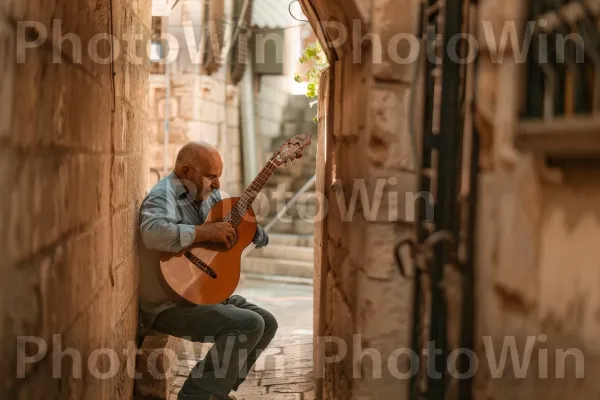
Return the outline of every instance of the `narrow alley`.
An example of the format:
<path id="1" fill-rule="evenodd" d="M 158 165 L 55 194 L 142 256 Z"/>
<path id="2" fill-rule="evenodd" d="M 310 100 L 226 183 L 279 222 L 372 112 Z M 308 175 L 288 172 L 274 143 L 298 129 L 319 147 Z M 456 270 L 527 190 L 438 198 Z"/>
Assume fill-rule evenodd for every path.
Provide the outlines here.
<path id="1" fill-rule="evenodd" d="M 240 400 L 600 400 L 600 65 L 600 0 L 0 0 L 0 400 L 226 400 L 240 383 L 245 364 L 255 365 L 235 395 Z M 213 340 L 219 357 L 231 356 L 224 373 L 208 366 L 203 377 L 187 375 L 208 350 Z M 226 354 L 230 337 L 237 351 Z"/>

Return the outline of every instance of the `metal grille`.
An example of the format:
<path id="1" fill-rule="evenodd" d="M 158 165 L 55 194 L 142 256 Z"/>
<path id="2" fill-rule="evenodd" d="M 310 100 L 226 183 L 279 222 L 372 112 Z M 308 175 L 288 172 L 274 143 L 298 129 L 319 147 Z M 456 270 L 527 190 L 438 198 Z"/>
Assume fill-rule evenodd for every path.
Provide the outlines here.
<path id="1" fill-rule="evenodd" d="M 471 29 L 476 4 L 467 0 L 429 0 L 421 8 L 422 27 L 420 32 L 426 60 L 422 64 L 423 86 L 417 89 L 423 91 L 423 105 L 419 178 L 419 192 L 431 194 L 417 208 L 416 242 L 408 238 L 401 240 L 396 247 L 398 261 L 402 272 L 406 275 L 402 256 L 404 247 L 409 247 L 414 267 L 414 287 L 412 329 L 413 352 L 421 357 L 417 373 L 412 376 L 410 390 L 410 399 L 435 399 L 458 398 L 465 400 L 472 398 L 472 385 L 469 379 L 453 381 L 447 370 L 448 355 L 455 348 L 473 348 L 473 319 L 474 313 L 473 290 L 473 235 L 479 150 L 477 133 L 472 125 L 464 126 L 472 109 L 474 64 L 461 64 L 452 54 L 463 56 L 467 50 L 464 41 L 457 41 L 456 53 L 447 51 L 450 39 Z M 469 371 L 468 358 L 459 358 L 456 362 L 458 373 Z M 424 343 L 434 343 L 435 349 L 428 349 Z M 433 208 L 434 219 L 428 219 Z"/>

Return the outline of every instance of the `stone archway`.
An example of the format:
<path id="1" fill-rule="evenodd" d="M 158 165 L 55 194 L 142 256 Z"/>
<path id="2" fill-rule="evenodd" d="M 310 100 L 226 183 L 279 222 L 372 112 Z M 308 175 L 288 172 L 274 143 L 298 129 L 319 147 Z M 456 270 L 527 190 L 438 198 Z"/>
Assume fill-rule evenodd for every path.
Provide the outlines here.
<path id="1" fill-rule="evenodd" d="M 416 190 L 416 179 L 407 120 L 412 67 L 393 62 L 392 57 L 408 55 L 408 47 L 393 47 L 393 33 L 413 33 L 417 28 L 418 1 L 408 1 L 402 16 L 391 10 L 398 5 L 389 0 L 329 1 L 301 0 L 302 7 L 328 56 L 330 67 L 323 73 L 320 84 L 318 153 L 317 162 L 317 189 L 328 206 L 315 231 L 314 339 L 316 388 L 317 399 L 396 398 L 399 393 L 406 393 L 407 380 L 396 379 L 393 375 L 398 370 L 388 368 L 388 361 L 396 348 L 409 348 L 409 332 L 411 284 L 398 275 L 392 248 L 399 238 L 411 234 L 413 217 L 406 212 L 405 194 Z M 386 51 L 391 43 L 393 52 Z"/>

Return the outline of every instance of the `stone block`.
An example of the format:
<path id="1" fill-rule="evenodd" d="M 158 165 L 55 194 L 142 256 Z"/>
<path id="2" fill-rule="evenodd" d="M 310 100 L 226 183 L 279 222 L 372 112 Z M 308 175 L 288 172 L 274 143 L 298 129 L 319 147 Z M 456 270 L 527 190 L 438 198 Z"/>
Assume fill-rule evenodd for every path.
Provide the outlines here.
<path id="1" fill-rule="evenodd" d="M 15 142 L 30 145 L 34 143 L 75 148 L 83 148 L 95 151 L 107 151 L 110 147 L 110 136 L 105 134 L 110 128 L 111 117 L 110 103 L 103 99 L 110 98 L 108 88 L 101 85 L 79 68 L 74 67 L 66 62 L 54 64 L 51 54 L 40 51 L 27 54 L 27 62 L 16 73 L 15 86 L 23 88 L 21 95 L 14 99 L 14 129 L 20 133 L 12 138 Z"/>
<path id="2" fill-rule="evenodd" d="M 113 161 L 111 181 L 112 191 L 111 203 L 112 207 L 117 208 L 121 207 L 128 203 L 129 198 L 128 185 L 129 181 L 128 180 L 130 163 L 127 156 L 115 156 Z"/>
<path id="3" fill-rule="evenodd" d="M 142 1 L 137 3 L 137 7 L 133 7 L 136 13 L 140 22 L 144 27 L 149 28 L 151 27 L 152 19 L 152 9 L 151 5 L 147 2 Z"/>
<path id="4" fill-rule="evenodd" d="M 23 385 L 17 390 L 14 390 L 18 393 L 16 399 L 20 400 L 31 399 L 41 399 L 48 395 L 48 393 L 61 393 L 61 386 L 67 378 L 63 380 L 54 378 L 55 370 L 52 357 L 48 357 L 36 365 L 37 367 L 35 373 L 29 374 L 26 376 L 30 378 L 35 378 L 37 384 Z M 18 380 L 12 376 L 16 375 L 16 374 L 8 375 L 5 382 L 13 387 Z M 78 393 L 76 389 L 77 384 L 76 379 L 68 379 L 72 384 L 70 385 L 71 393 Z M 15 371 L 13 368 L 11 371 Z"/>
<path id="5" fill-rule="evenodd" d="M 105 219 L 85 232 L 57 245 L 56 249 L 50 261 L 51 265 L 40 264 L 43 282 L 43 292 L 44 337 L 49 337 L 52 333 L 64 332 L 71 323 L 74 316 L 78 315 L 89 305 L 90 301 L 108 280 L 108 272 L 110 268 L 110 226 L 109 221 Z"/>
<path id="6" fill-rule="evenodd" d="M 377 280 L 368 277 L 365 273 L 363 268 L 357 272 L 357 326 L 366 342 L 372 345 L 378 343 L 382 346 L 379 350 L 394 350 L 394 346 L 409 345 L 409 335 L 406 329 L 410 324 L 412 282 L 397 276 L 389 281 Z M 389 319 L 390 314 L 394 316 L 393 320 Z M 377 312 L 372 308 L 376 306 Z"/>
<path id="7" fill-rule="evenodd" d="M 314 382 L 304 382 L 300 383 L 291 383 L 269 386 L 269 393 L 302 393 L 310 391 L 314 389 Z"/>
<path id="8" fill-rule="evenodd" d="M 418 18 L 420 2 L 416 0 L 410 0 L 403 3 L 403 15 L 399 19 L 395 10 L 398 6 L 397 2 L 389 0 L 373 0 L 372 27 L 375 38 L 375 43 L 380 43 L 381 51 L 377 50 L 378 45 L 372 45 L 373 51 L 373 72 L 375 79 L 385 81 L 410 82 L 412 78 L 412 70 L 419 51 L 416 31 L 419 23 Z M 367 42 L 366 32 L 360 32 Z M 356 43 L 354 48 L 358 48 Z"/>
<path id="9" fill-rule="evenodd" d="M 233 127 L 237 128 L 240 124 L 240 118 L 239 107 L 235 106 L 229 106 L 227 110 L 227 118 L 229 130 Z"/>
<path id="10" fill-rule="evenodd" d="M 216 124 L 202 122 L 196 121 L 190 121 L 187 123 L 188 127 L 187 136 L 188 134 L 188 140 L 205 140 L 213 145 L 217 145 L 219 138 L 219 126 Z"/>
<path id="11" fill-rule="evenodd" d="M 325 348 L 325 355 L 330 356 L 344 353 L 337 353 L 337 351 L 342 351 L 345 344 L 347 353 L 340 362 L 336 363 L 334 367 L 339 368 L 339 373 L 348 376 L 352 376 L 352 352 L 353 336 L 355 332 L 355 327 L 354 325 L 355 317 L 339 287 L 338 287 L 331 271 L 327 275 L 327 293 L 328 299 L 325 311 L 327 328 L 336 341 L 343 343 L 342 348 L 338 349 L 336 345 L 332 343 L 328 344 Z"/>
<path id="12" fill-rule="evenodd" d="M 7 213 L 5 223 L 6 233 L 6 257 L 12 261 L 28 257 L 43 245 L 53 243 L 60 234 L 62 226 L 67 226 L 66 222 L 61 226 L 60 220 L 62 207 L 60 194 L 52 191 L 45 197 L 44 189 L 66 187 L 59 184 L 61 178 L 59 173 L 60 165 L 63 164 L 63 175 L 66 168 L 64 159 L 49 157 L 36 160 L 31 157 L 22 156 L 6 158 L 14 163 L 19 163 L 23 166 L 16 171 L 16 165 L 5 165 L 10 174 L 5 177 L 5 183 L 9 185 Z M 34 183 L 38 183 L 42 187 L 36 188 Z"/>
<path id="13" fill-rule="evenodd" d="M 77 226 L 83 226 L 108 213 L 110 186 L 110 161 L 108 156 L 85 155 L 59 157 L 50 155 L 43 157 L 26 159 L 21 175 L 16 175 L 11 196 L 11 211 L 8 224 L 11 233 L 8 237 L 9 247 L 15 256 L 25 257 L 43 246 L 49 245 L 60 235 Z M 24 223 L 23 215 L 28 215 L 34 223 Z"/>
<path id="14" fill-rule="evenodd" d="M 387 222 L 400 221 L 415 222 L 417 201 L 430 201 L 431 197 L 429 193 L 416 192 L 417 184 L 417 179 L 415 174 L 411 172 L 370 168 L 368 172 L 369 179 L 358 179 L 342 183 L 339 179 L 335 184 L 335 195 L 330 202 L 330 209 L 339 208 L 340 217 L 347 221 Z M 433 208 L 426 215 L 433 220 Z"/>
<path id="15" fill-rule="evenodd" d="M 223 113 L 223 108 L 222 104 L 208 101 L 200 101 L 198 104 L 199 109 L 198 112 L 198 121 L 216 124 L 222 123 Z"/>
<path id="16" fill-rule="evenodd" d="M 228 107 L 237 107 L 239 103 L 240 99 L 239 92 L 239 87 L 231 84 L 227 84 L 226 91 L 226 103 Z"/>
<path id="17" fill-rule="evenodd" d="M 110 137 L 111 105 L 112 96 L 109 85 L 101 86 L 92 79 L 75 68 L 71 68 L 70 73 L 65 77 L 69 82 L 70 91 L 68 100 L 63 107 L 60 99 L 56 99 L 54 106 L 57 111 L 69 116 L 64 122 L 68 127 L 70 135 L 70 141 L 75 145 L 95 151 L 108 151 L 110 147 Z M 62 130 L 57 127 L 58 132 Z"/>
<path id="18" fill-rule="evenodd" d="M 261 395 L 258 398 L 262 400 L 301 400 L 301 394 L 299 393 L 277 393 L 273 394 L 269 394 Z M 250 398 L 247 400 L 251 400 Z"/>
<path id="19" fill-rule="evenodd" d="M 314 271 L 314 264 L 310 261 L 302 261 L 291 259 L 275 259 L 247 256 L 242 262 L 242 270 L 249 273 L 265 275 L 269 275 L 286 276 L 312 279 Z"/>
<path id="20" fill-rule="evenodd" d="M 399 379 L 391 373 L 388 362 L 393 351 L 403 348 L 410 348 L 410 320 L 412 313 L 411 299 L 412 293 L 412 281 L 399 278 L 387 282 L 371 279 L 365 275 L 362 270 L 357 273 L 357 290 L 358 294 L 356 316 L 357 331 L 361 333 L 358 352 L 354 354 L 353 371 L 360 372 L 361 379 L 354 379 L 353 392 L 356 398 L 361 398 L 374 396 L 378 398 L 388 398 L 407 390 L 408 380 L 404 379 Z M 408 371 L 410 367 L 408 356 L 404 355 L 399 357 L 396 366 L 399 371 Z M 379 354 L 381 358 L 373 360 L 369 353 Z"/>
<path id="21" fill-rule="evenodd" d="M 284 122 L 282 125 L 282 134 L 284 138 L 290 138 L 297 134 L 301 133 L 301 127 L 298 123 L 294 122 Z"/>
<path id="22" fill-rule="evenodd" d="M 39 293 L 42 285 L 42 275 L 39 270 L 34 268 L 20 269 L 12 269 L 10 284 L 3 287 L 3 295 L 14 302 L 9 306 L 4 306 L 2 312 L 4 319 L 3 333 L 7 339 L 1 348 L 6 358 L 0 366 L 7 374 L 5 384 L 11 385 L 18 381 L 15 373 L 10 374 L 9 371 L 16 371 L 17 365 L 17 353 L 16 338 L 20 336 L 32 336 L 41 337 L 42 332 L 43 313 L 40 296 L 35 296 L 31 293 Z M 29 364 L 24 367 L 25 376 L 29 378 L 39 372 L 40 364 Z M 46 271 L 50 266 L 51 262 L 46 257 L 44 261 Z"/>
<path id="23" fill-rule="evenodd" d="M 308 391 L 310 392 L 305 392 L 303 395 L 303 400 L 316 400 L 316 393 L 313 391 Z"/>
<path id="24" fill-rule="evenodd" d="M 177 352 L 181 345 L 181 340 L 158 332 L 152 331 L 145 339 L 136 360 L 137 370 L 141 374 L 141 378 L 135 381 L 135 394 L 139 396 L 149 396 L 158 399 L 169 399 L 170 387 L 177 373 L 178 363 Z"/>
<path id="25" fill-rule="evenodd" d="M 139 283 L 139 268 L 137 264 L 137 254 L 131 253 L 121 264 L 112 266 L 110 270 L 105 272 L 106 285 L 102 293 L 100 293 L 100 298 L 111 299 L 111 304 L 103 305 L 106 313 L 106 326 L 110 327 L 107 334 L 114 335 L 112 330 L 123 317 L 128 308 L 132 302 L 137 301 L 137 291 Z M 134 340 L 135 336 L 129 336 L 130 340 Z"/>
<path id="26" fill-rule="evenodd" d="M 141 150 L 143 136 L 139 134 L 146 131 L 143 126 L 147 126 L 148 114 L 143 110 L 136 109 L 118 100 L 116 110 L 113 115 L 112 126 L 113 143 L 115 151 L 119 153 L 138 152 Z M 158 133 L 158 124 L 152 124 L 153 129 L 147 129 L 151 132 Z M 149 138 L 153 139 L 156 135 L 150 133 Z"/>
<path id="27" fill-rule="evenodd" d="M 0 61 L 0 74 L 3 78 L 0 84 L 0 103 L 5 105 L 0 111 L 0 138 L 8 137 L 11 133 L 10 129 L 12 124 L 13 117 L 14 87 L 16 62 L 15 51 L 16 36 L 14 31 L 0 15 Z"/>
<path id="28" fill-rule="evenodd" d="M 136 64 L 134 70 L 132 84 L 132 93 L 134 97 L 136 104 L 138 104 L 145 107 L 146 105 L 144 102 L 148 95 L 149 86 L 148 73 L 149 66 L 145 63 L 140 65 Z M 140 50 L 144 51 L 145 49 Z"/>
<path id="29" fill-rule="evenodd" d="M 265 119 L 263 118 L 260 122 L 260 129 L 259 133 L 270 138 L 274 138 L 279 136 L 280 134 L 280 124 L 270 119 Z"/>
<path id="30" fill-rule="evenodd" d="M 256 102 L 256 115 L 259 117 L 266 117 L 266 118 L 270 117 L 273 107 L 273 105 L 270 99 L 260 98 L 259 96 L 259 98 Z"/>
<path id="31" fill-rule="evenodd" d="M 213 76 L 201 75 L 199 84 L 200 88 L 200 95 L 203 99 L 207 101 L 211 101 L 217 103 L 224 103 L 224 95 L 223 84 L 214 77 Z"/>
<path id="32" fill-rule="evenodd" d="M 12 119 L 12 132 L 18 132 L 18 135 L 10 135 L 12 141 L 19 143 L 31 145 L 35 141 L 38 130 L 37 120 L 36 116 L 40 113 L 39 107 L 36 107 L 43 92 L 39 89 L 42 85 L 41 72 L 44 62 L 45 54 L 37 49 L 32 49 L 26 52 L 20 68 L 16 66 L 14 77 L 14 87 L 19 88 L 19 95 L 15 96 L 11 99 L 13 112 Z M 50 108 L 49 104 L 44 110 L 47 115 Z M 58 110 L 58 104 L 52 105 Z M 46 137 L 47 142 L 52 140 Z M 62 91 L 67 91 L 63 87 Z"/>
<path id="33" fill-rule="evenodd" d="M 310 235 L 314 234 L 315 227 L 315 223 L 313 221 L 307 220 L 297 219 L 294 221 L 293 228 L 293 233 L 303 235 Z"/>
<path id="34" fill-rule="evenodd" d="M 348 255 L 343 260 L 338 270 L 339 272 L 338 278 L 339 284 L 340 289 L 344 295 L 345 299 L 347 299 L 348 305 L 351 310 L 355 310 L 356 296 L 356 273 L 358 268 L 352 261 Z"/>
<path id="35" fill-rule="evenodd" d="M 133 250 L 139 228 L 138 221 L 138 212 L 137 207 L 127 206 L 117 210 L 112 216 L 112 229 L 111 233 L 112 237 L 112 265 L 115 266 L 120 264 Z"/>
<path id="36" fill-rule="evenodd" d="M 414 236 L 414 228 L 409 225 L 401 225 L 389 223 L 366 223 L 364 237 L 366 242 L 364 247 L 365 251 L 364 258 L 365 262 L 361 265 L 364 272 L 369 278 L 381 280 L 388 280 L 398 276 L 398 268 L 394 254 L 394 248 L 396 241 L 401 237 L 410 237 Z"/>
<path id="37" fill-rule="evenodd" d="M 283 111 L 280 118 L 284 121 L 296 122 L 303 121 L 304 117 L 305 108 L 309 107 L 307 102 L 306 106 L 295 107 L 291 104 L 289 104 L 283 108 Z"/>
<path id="38" fill-rule="evenodd" d="M 401 84 L 380 84 L 372 89 L 371 94 L 372 101 L 371 110 L 372 125 L 368 141 L 369 145 L 368 152 L 371 164 L 377 167 L 413 170 L 415 161 L 408 121 L 410 92 L 408 86 Z"/>

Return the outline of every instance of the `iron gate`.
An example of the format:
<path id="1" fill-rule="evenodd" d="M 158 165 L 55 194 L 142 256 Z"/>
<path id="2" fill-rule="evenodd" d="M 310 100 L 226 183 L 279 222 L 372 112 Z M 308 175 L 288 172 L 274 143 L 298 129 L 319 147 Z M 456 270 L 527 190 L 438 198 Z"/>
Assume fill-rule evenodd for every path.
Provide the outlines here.
<path id="1" fill-rule="evenodd" d="M 456 41 L 457 53 L 447 51 L 450 39 L 468 31 L 476 6 L 473 0 L 429 0 L 422 5 L 420 35 L 427 60 L 422 64 L 423 84 L 423 106 L 419 176 L 419 191 L 431 194 L 429 202 L 418 202 L 416 223 L 416 242 L 409 238 L 401 240 L 396 247 L 396 253 L 401 272 L 406 275 L 401 253 L 408 246 L 413 257 L 414 273 L 411 277 L 414 281 L 412 325 L 412 346 L 415 354 L 422 356 L 426 342 L 432 342 L 441 353 L 426 354 L 410 381 L 410 399 L 445 399 L 450 392 L 462 400 L 472 399 L 472 384 L 469 378 L 453 382 L 447 371 L 448 356 L 452 347 L 473 349 L 474 288 L 473 248 L 479 148 L 478 135 L 471 123 L 464 126 L 473 104 L 473 79 L 475 66 L 473 62 L 461 63 L 458 59 L 465 59 L 467 48 L 464 41 Z M 453 329 L 449 329 L 447 281 L 450 274 L 458 285 L 460 296 L 452 301 L 451 311 L 460 311 L 459 324 Z M 469 370 L 468 357 L 456 360 L 458 374 Z M 434 212 L 434 220 L 427 220 L 431 208 Z"/>

